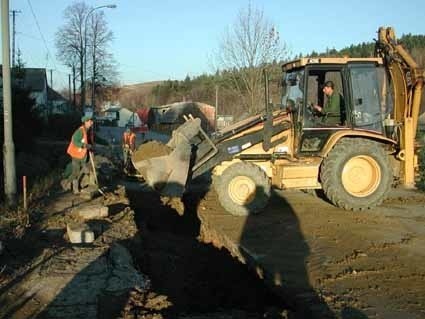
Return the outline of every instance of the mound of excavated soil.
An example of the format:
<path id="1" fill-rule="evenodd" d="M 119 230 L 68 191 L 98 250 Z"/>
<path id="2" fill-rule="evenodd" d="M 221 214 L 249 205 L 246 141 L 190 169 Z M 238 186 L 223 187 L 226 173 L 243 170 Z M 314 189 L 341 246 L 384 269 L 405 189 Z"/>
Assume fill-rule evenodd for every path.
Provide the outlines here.
<path id="1" fill-rule="evenodd" d="M 140 145 L 138 149 L 133 153 L 132 158 L 133 162 L 137 162 L 142 160 L 146 160 L 151 158 L 158 157 L 170 154 L 172 150 L 171 148 L 164 144 L 160 142 L 156 141 L 151 141 Z"/>

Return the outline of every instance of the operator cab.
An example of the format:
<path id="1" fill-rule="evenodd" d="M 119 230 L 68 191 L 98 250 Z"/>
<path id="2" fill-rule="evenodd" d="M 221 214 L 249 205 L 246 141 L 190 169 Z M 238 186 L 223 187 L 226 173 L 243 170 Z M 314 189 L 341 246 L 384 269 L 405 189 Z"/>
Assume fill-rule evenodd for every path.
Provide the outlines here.
<path id="1" fill-rule="evenodd" d="M 282 105 L 293 114 L 295 129 L 295 152 L 301 155 L 319 154 L 331 135 L 338 131 L 347 130 L 359 130 L 381 135 L 384 134 L 383 122 L 387 115 L 391 113 L 392 105 L 388 78 L 380 58 L 325 58 L 307 59 L 303 58 L 283 65 L 282 94 Z M 315 104 L 322 108 L 327 105 L 329 97 L 325 94 L 324 85 L 330 81 L 333 85 L 333 98 L 340 102 L 335 104 L 331 112 L 318 112 Z"/>

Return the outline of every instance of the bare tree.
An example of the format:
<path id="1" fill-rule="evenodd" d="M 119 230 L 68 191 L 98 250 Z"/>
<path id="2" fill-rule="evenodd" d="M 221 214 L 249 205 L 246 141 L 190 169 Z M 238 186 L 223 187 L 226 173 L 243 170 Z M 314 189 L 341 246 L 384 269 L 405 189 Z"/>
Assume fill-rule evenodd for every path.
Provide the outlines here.
<path id="1" fill-rule="evenodd" d="M 76 67 L 76 75 L 80 80 L 81 107 L 85 106 L 86 94 L 86 65 L 90 68 L 91 77 L 96 83 L 96 79 L 102 79 L 110 76 L 103 72 L 109 71 L 111 74 L 115 74 L 112 56 L 108 51 L 108 47 L 113 38 L 112 32 L 108 28 L 103 12 L 94 12 L 95 8 L 89 7 L 85 2 L 77 2 L 65 8 L 64 15 L 64 24 L 56 33 L 55 43 L 57 50 L 57 56 L 60 61 L 70 68 Z"/>
<path id="2" fill-rule="evenodd" d="M 80 78 L 81 96 L 81 105 L 85 105 L 85 92 L 84 85 L 85 77 L 84 66 L 85 44 L 85 39 L 84 35 L 85 27 L 84 23 L 86 15 L 90 8 L 84 3 L 80 2 L 81 3 L 76 3 L 66 8 L 64 12 L 64 19 L 65 23 L 56 33 L 55 43 L 57 50 L 57 56 L 60 61 L 70 68 L 76 67 L 77 74 Z"/>
<path id="3" fill-rule="evenodd" d="M 113 39 L 113 33 L 108 28 L 107 21 L 106 23 L 104 12 L 99 11 L 92 14 L 90 21 L 88 36 L 88 42 L 91 44 L 87 51 L 90 53 L 91 59 L 89 64 L 91 72 L 92 105 L 95 105 L 96 90 L 97 88 L 107 84 L 112 84 L 116 82 L 117 78 L 116 65 L 112 55 L 109 51 L 109 45 Z"/>
<path id="4" fill-rule="evenodd" d="M 216 55 L 216 68 L 227 70 L 226 74 L 228 75 L 231 87 L 237 92 L 244 106 L 245 111 L 248 111 L 250 114 L 259 112 L 262 99 L 263 90 L 262 79 L 262 68 L 275 61 L 280 61 L 284 59 L 288 53 L 285 44 L 281 43 L 279 33 L 276 28 L 264 15 L 263 11 L 252 7 L 249 5 L 247 9 L 242 9 L 239 13 L 235 22 L 224 34 L 219 46 L 219 49 Z"/>

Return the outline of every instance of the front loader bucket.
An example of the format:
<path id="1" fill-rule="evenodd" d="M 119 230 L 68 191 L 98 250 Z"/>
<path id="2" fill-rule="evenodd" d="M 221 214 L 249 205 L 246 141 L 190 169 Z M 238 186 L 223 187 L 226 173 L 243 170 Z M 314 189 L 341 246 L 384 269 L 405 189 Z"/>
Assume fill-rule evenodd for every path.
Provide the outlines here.
<path id="1" fill-rule="evenodd" d="M 139 161 L 133 161 L 134 166 L 144 178 L 147 183 L 157 191 L 163 195 L 173 197 L 181 197 L 184 192 L 189 170 L 190 158 L 191 150 L 189 145 L 181 144 L 168 155 L 148 159 Z"/>
<path id="2" fill-rule="evenodd" d="M 165 145 L 158 142 L 149 142 L 141 145 L 137 151 L 133 154 L 132 159 L 133 165 L 144 178 L 148 184 L 161 194 L 165 196 L 174 197 L 181 197 L 185 191 L 185 187 L 190 170 L 193 139 L 199 132 L 201 127 L 201 122 L 199 118 L 188 120 L 173 132 L 171 140 Z"/>

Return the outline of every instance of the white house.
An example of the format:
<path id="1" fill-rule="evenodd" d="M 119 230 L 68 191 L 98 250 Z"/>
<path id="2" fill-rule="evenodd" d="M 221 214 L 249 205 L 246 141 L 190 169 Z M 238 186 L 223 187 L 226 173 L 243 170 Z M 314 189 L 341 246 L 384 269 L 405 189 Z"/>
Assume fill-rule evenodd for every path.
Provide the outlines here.
<path id="1" fill-rule="evenodd" d="M 23 72 L 23 86 L 30 91 L 30 97 L 35 100 L 35 108 L 41 110 L 41 113 L 48 112 L 48 87 L 47 83 L 46 70 L 43 68 L 25 68 Z"/>
<path id="2" fill-rule="evenodd" d="M 119 127 L 126 127 L 131 121 L 134 117 L 134 116 L 138 117 L 136 116 L 138 115 L 131 111 L 126 108 L 120 108 L 118 112 L 119 113 L 119 117 L 117 125 Z"/>

